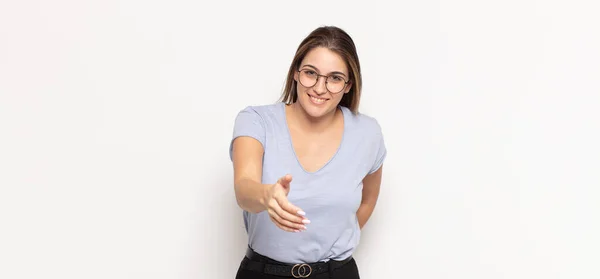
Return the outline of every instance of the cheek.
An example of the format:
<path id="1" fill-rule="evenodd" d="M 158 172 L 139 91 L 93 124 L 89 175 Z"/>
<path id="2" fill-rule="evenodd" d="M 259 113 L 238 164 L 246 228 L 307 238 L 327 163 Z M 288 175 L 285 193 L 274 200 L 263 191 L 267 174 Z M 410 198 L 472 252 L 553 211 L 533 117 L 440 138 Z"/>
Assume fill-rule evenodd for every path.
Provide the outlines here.
<path id="1" fill-rule="evenodd" d="M 298 94 L 302 94 L 306 95 L 308 88 L 305 87 L 298 83 L 296 83 L 296 92 L 297 90 Z"/>
<path id="2" fill-rule="evenodd" d="M 299 94 L 303 93 L 304 92 L 304 88 L 298 83 L 297 82 L 296 88 L 296 92 Z"/>

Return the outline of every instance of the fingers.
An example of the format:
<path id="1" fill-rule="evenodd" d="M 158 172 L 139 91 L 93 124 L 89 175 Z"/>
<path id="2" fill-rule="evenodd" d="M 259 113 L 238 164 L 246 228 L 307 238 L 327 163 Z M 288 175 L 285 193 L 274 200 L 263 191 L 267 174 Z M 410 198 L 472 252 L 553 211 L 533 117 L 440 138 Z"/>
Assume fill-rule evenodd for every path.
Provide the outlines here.
<path id="1" fill-rule="evenodd" d="M 278 203 L 279 207 L 275 209 L 276 213 L 282 218 L 291 222 L 299 224 L 305 224 L 310 222 L 301 215 L 305 213 L 298 209 L 294 206 L 285 198 L 281 197 L 281 198 L 276 199 Z M 298 212 L 301 212 L 300 216 Z"/>
<path id="2" fill-rule="evenodd" d="M 307 229 L 306 228 L 306 227 L 301 225 L 295 224 L 289 221 L 283 219 L 275 212 L 270 212 L 270 218 L 275 225 L 281 229 L 288 232 L 299 232 Z"/>
<path id="3" fill-rule="evenodd" d="M 279 228 L 285 231 L 290 232 L 299 232 L 299 230 L 295 229 L 294 229 L 290 227 L 285 226 L 276 220 L 270 212 L 269 214 L 270 220 Z"/>
<path id="4" fill-rule="evenodd" d="M 277 226 L 285 231 L 296 232 L 302 231 L 307 229 L 305 225 L 306 224 L 310 223 L 310 221 L 300 216 L 291 213 L 285 210 L 281 206 L 281 204 L 289 203 L 284 197 L 279 199 L 274 199 L 269 207 L 268 212 L 272 220 Z"/>
<path id="5" fill-rule="evenodd" d="M 305 216 L 305 212 L 301 209 L 288 201 L 287 196 L 289 192 L 292 179 L 292 175 L 288 174 L 278 179 L 277 184 L 281 185 L 283 191 L 274 189 L 275 191 L 272 197 L 271 203 L 268 208 L 268 212 L 272 221 L 280 228 L 289 232 L 299 232 L 307 229 L 305 225 L 311 222 L 303 216 Z"/>
<path id="6" fill-rule="evenodd" d="M 279 197 L 275 197 L 275 199 L 281 209 L 281 212 L 278 212 L 281 216 L 293 222 L 300 223 L 304 220 L 303 216 L 305 216 L 305 212 L 300 209 L 289 202 L 286 197 L 278 196 Z"/>

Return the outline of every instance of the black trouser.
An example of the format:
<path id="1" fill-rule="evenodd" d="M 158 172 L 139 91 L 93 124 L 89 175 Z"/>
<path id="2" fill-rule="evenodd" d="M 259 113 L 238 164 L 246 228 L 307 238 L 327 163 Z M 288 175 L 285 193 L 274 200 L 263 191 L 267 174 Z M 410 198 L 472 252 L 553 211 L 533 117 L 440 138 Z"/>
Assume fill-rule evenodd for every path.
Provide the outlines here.
<path id="1" fill-rule="evenodd" d="M 281 279 L 286 278 L 290 279 L 299 278 L 322 279 L 360 279 L 357 265 L 353 257 L 343 261 L 330 261 L 327 263 L 321 263 L 306 265 L 292 265 L 276 261 L 249 249 L 246 255 L 241 262 L 235 279 Z"/>

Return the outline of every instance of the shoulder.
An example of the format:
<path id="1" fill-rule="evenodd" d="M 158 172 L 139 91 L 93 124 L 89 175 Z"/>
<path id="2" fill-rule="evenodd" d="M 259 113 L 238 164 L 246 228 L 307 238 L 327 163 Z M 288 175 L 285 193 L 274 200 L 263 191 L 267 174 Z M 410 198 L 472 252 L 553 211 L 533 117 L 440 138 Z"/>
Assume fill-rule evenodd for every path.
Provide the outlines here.
<path id="1" fill-rule="evenodd" d="M 244 118 L 242 117 L 261 119 L 263 122 L 274 117 L 278 117 L 281 113 L 284 103 L 278 102 L 273 104 L 253 105 L 249 105 L 241 109 L 238 113 L 236 117 L 239 118 Z"/>
<path id="2" fill-rule="evenodd" d="M 362 155 L 365 163 L 368 168 L 368 174 L 372 174 L 382 165 L 387 153 L 381 126 L 375 117 L 362 113 L 352 114 L 350 110 L 346 108 L 345 112 L 347 116 L 349 130 L 348 134 L 352 140 L 353 144 L 360 146 L 360 150 L 364 151 Z"/>
<path id="3" fill-rule="evenodd" d="M 249 105 L 239 110 L 235 118 L 232 137 L 229 150 L 230 154 L 230 158 L 232 158 L 233 143 L 236 138 L 244 136 L 253 138 L 260 142 L 264 149 L 266 147 L 269 133 L 279 117 L 278 112 L 278 108 L 282 108 L 282 103 L 274 103 L 276 104 L 258 105 Z"/>
<path id="4" fill-rule="evenodd" d="M 346 120 L 347 119 L 350 123 L 352 129 L 361 132 L 359 133 L 367 134 L 375 136 L 380 136 L 382 133 L 382 129 L 380 124 L 376 118 L 370 115 L 362 113 L 353 114 L 348 108 L 342 107 L 342 108 L 347 116 Z"/>

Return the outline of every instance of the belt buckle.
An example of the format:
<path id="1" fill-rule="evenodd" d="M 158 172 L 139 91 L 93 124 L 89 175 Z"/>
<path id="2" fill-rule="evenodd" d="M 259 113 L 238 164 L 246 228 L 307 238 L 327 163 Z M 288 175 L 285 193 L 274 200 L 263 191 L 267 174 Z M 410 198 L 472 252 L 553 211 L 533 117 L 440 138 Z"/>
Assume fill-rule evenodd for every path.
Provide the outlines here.
<path id="1" fill-rule="evenodd" d="M 308 264 L 296 264 L 292 267 L 291 271 L 291 275 L 295 278 L 306 278 L 310 276 L 312 272 L 312 267 Z"/>

